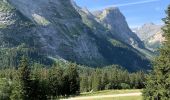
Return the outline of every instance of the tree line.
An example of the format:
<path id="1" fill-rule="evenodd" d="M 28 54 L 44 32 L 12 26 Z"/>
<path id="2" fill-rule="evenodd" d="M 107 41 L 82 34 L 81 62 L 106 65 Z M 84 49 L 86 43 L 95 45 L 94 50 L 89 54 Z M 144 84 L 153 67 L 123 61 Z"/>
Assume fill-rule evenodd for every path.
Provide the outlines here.
<path id="1" fill-rule="evenodd" d="M 130 73 L 126 70 L 125 70 L 120 67 L 116 65 L 111 65 L 113 66 L 109 66 L 104 68 L 90 69 L 88 69 L 84 72 L 83 68 L 80 72 L 80 91 L 82 92 L 97 91 L 101 90 L 116 89 L 140 89 L 144 88 L 144 84 L 146 75 L 143 71 L 141 71 L 134 73 Z"/>
<path id="2" fill-rule="evenodd" d="M 60 97 L 64 97 L 72 95 L 77 95 L 80 93 L 79 88 L 80 88 L 79 83 L 80 80 L 79 75 L 77 69 L 77 65 L 72 63 L 68 64 L 66 68 L 61 68 L 61 66 L 56 64 L 57 65 L 53 65 L 50 69 L 44 68 L 39 64 L 35 64 L 35 65 L 31 67 L 26 57 L 23 57 L 19 64 L 18 69 L 14 68 L 15 69 L 5 69 L 0 71 L 0 85 L 1 83 L 0 90 L 0 100 L 47 100 L 56 99 Z"/>
<path id="3" fill-rule="evenodd" d="M 82 92 L 86 92 L 103 90 L 114 89 L 130 89 L 134 88 L 138 89 L 144 87 L 145 76 L 144 72 L 129 73 L 129 72 L 116 65 L 114 65 L 102 68 L 91 68 L 71 63 L 60 62 L 53 64 L 53 66 L 49 68 L 42 65 L 38 63 L 31 64 L 28 62 L 30 62 L 27 57 L 22 57 L 18 66 L 18 67 L 9 68 L 0 70 L 0 99 L 3 100 L 45 100 L 54 99 L 76 95 L 78 95 Z"/>

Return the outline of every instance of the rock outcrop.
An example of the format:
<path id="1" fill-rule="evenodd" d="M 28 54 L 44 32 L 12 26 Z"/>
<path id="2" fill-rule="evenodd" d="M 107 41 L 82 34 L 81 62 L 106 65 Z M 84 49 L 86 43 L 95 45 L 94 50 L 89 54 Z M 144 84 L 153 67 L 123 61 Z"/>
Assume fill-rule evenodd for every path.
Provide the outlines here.
<path id="1" fill-rule="evenodd" d="M 164 26 L 160 25 L 157 25 L 153 23 L 147 23 L 145 24 L 141 27 L 133 29 L 133 30 L 145 44 L 145 46 L 149 49 L 153 51 L 155 51 L 159 48 L 160 48 L 163 42 L 164 40 L 165 42 L 165 38 L 163 36 L 163 32 L 161 28 Z"/>
<path id="2" fill-rule="evenodd" d="M 111 31 L 116 38 L 128 44 L 134 46 L 132 47 L 137 47 L 144 48 L 143 42 L 140 40 L 136 34 L 132 32 L 128 25 L 126 21 L 126 19 L 117 7 L 110 7 L 112 8 L 108 8 L 101 11 L 96 11 L 93 13 L 97 20 L 99 22 Z"/>

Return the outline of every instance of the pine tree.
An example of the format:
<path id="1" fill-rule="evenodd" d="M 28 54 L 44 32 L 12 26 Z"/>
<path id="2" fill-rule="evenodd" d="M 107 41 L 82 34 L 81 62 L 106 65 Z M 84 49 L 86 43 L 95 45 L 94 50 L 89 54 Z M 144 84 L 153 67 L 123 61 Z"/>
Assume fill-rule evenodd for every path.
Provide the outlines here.
<path id="1" fill-rule="evenodd" d="M 24 56 L 23 56 L 20 62 L 19 68 L 20 78 L 22 89 L 23 98 L 24 100 L 28 100 L 31 98 L 28 98 L 32 96 L 30 95 L 31 93 L 31 89 L 32 91 L 31 86 L 30 72 L 31 74 L 28 62 L 28 59 Z"/>
<path id="2" fill-rule="evenodd" d="M 87 76 L 83 76 L 82 78 L 81 76 L 80 87 L 80 91 L 83 92 L 87 92 L 88 90 L 88 77 Z"/>
<path id="3" fill-rule="evenodd" d="M 79 94 L 80 90 L 80 81 L 79 74 L 77 69 L 77 65 L 75 64 L 69 64 L 67 71 L 66 70 L 67 75 L 66 76 L 66 80 L 67 80 L 69 81 L 65 83 L 67 83 L 69 87 L 67 89 L 67 93 L 68 91 L 69 95 L 75 95 Z"/>
<path id="4" fill-rule="evenodd" d="M 102 75 L 101 81 L 102 81 L 101 89 L 104 90 L 104 89 L 108 89 L 109 88 L 105 86 L 109 83 L 108 75 L 105 71 Z"/>
<path id="5" fill-rule="evenodd" d="M 93 91 L 97 91 L 101 90 L 101 79 L 100 74 L 101 74 L 99 69 L 95 69 L 97 70 L 92 74 L 92 87 Z"/>
<path id="6" fill-rule="evenodd" d="M 31 100 L 31 99 L 36 100 L 47 100 L 48 98 L 48 93 L 49 89 L 48 86 L 50 86 L 46 83 L 48 82 L 46 76 L 44 76 L 45 72 L 43 67 L 42 69 L 42 66 L 40 64 L 36 64 L 32 67 L 31 74 L 31 87 L 32 89 L 31 94 L 32 92 L 30 99 Z"/>
<path id="7" fill-rule="evenodd" d="M 146 88 L 143 93 L 144 97 L 145 100 L 169 100 L 170 98 L 170 7 L 169 5 L 167 12 L 167 16 L 164 20 L 165 24 L 165 28 L 164 26 L 163 30 L 165 34 L 165 41 L 163 46 L 161 50 L 160 48 L 160 56 L 156 58 L 154 65 L 154 67 L 152 73 L 148 76 L 146 84 Z"/>
<path id="8" fill-rule="evenodd" d="M 63 76 L 63 70 L 58 66 L 52 66 L 54 67 L 50 69 L 49 74 L 49 80 L 50 94 L 55 97 L 62 95 L 62 92 L 64 91 L 62 91 L 64 83 L 62 82 L 64 81 Z"/>

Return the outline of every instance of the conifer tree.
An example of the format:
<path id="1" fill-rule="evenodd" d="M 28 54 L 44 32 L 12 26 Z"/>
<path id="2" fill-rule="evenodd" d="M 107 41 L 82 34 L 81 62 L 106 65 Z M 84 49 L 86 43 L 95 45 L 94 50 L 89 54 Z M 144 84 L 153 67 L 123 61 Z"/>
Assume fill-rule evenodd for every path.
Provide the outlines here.
<path id="1" fill-rule="evenodd" d="M 92 87 L 93 91 L 97 91 L 101 90 L 101 78 L 100 74 L 101 74 L 99 69 L 95 69 L 97 70 L 92 74 Z"/>
<path id="2" fill-rule="evenodd" d="M 22 89 L 23 98 L 24 100 L 28 100 L 31 98 L 28 98 L 32 96 L 30 95 L 31 93 L 31 89 L 32 91 L 31 86 L 30 73 L 31 73 L 30 70 L 28 62 L 28 59 L 24 56 L 23 56 L 20 62 L 19 68 L 20 78 Z"/>
<path id="3" fill-rule="evenodd" d="M 68 83 L 69 87 L 68 89 L 69 95 L 74 95 L 79 94 L 80 90 L 80 81 L 79 74 L 77 69 L 77 65 L 75 64 L 69 64 L 67 71 L 66 70 L 67 76 L 66 74 L 68 82 L 65 83 Z"/>
<path id="4" fill-rule="evenodd" d="M 165 35 L 165 41 L 162 48 L 160 50 L 160 56 L 156 58 L 154 65 L 154 67 L 152 73 L 148 76 L 146 84 L 146 88 L 143 93 L 144 99 L 147 100 L 169 100 L 170 98 L 170 7 L 169 5 L 167 12 L 167 17 L 164 19 L 163 19 L 165 23 L 165 27 L 163 29 Z"/>
<path id="5" fill-rule="evenodd" d="M 56 95 L 56 97 L 62 95 L 63 89 L 63 84 L 64 86 L 63 80 L 64 82 L 63 75 L 63 70 L 58 66 L 54 66 L 50 69 L 49 74 L 49 80 L 50 94 L 55 97 Z"/>
<path id="6" fill-rule="evenodd" d="M 82 78 L 81 76 L 80 87 L 80 91 L 83 92 L 87 92 L 88 90 L 88 77 L 87 76 L 83 76 Z"/>

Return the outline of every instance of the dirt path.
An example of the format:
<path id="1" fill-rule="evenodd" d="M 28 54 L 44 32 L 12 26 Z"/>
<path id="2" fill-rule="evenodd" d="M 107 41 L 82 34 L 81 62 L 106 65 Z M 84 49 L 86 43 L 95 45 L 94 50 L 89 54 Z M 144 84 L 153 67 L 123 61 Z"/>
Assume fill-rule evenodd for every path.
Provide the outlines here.
<path id="1" fill-rule="evenodd" d="M 63 100 L 83 100 L 94 99 L 107 98 L 118 97 L 122 97 L 126 96 L 124 97 L 129 96 L 139 96 L 143 94 L 140 92 L 136 92 L 138 93 L 130 93 L 120 94 L 106 95 L 92 96 L 79 97 L 75 97 L 66 99 L 60 99 Z"/>

